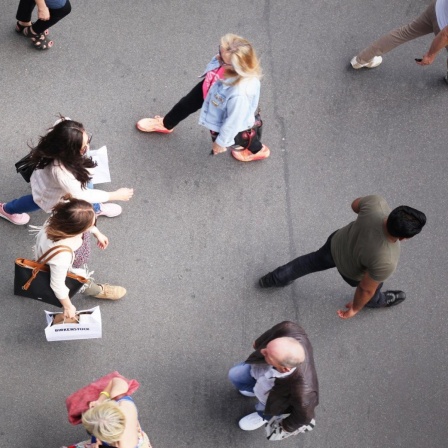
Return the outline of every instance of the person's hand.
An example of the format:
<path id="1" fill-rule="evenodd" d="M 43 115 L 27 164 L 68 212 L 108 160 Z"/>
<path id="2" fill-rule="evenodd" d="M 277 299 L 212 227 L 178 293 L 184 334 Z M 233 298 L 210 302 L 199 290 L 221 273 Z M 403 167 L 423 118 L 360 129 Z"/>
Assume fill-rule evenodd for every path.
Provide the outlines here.
<path id="1" fill-rule="evenodd" d="M 126 201 L 130 200 L 134 193 L 134 190 L 131 188 L 120 188 L 115 192 L 115 196 L 114 194 L 116 200 Z"/>
<path id="2" fill-rule="evenodd" d="M 63 312 L 64 318 L 74 318 L 76 314 L 76 308 L 74 305 L 70 303 L 70 305 L 66 307 L 64 307 Z"/>
<path id="3" fill-rule="evenodd" d="M 213 154 L 216 155 L 223 152 L 227 151 L 227 148 L 221 146 L 215 142 L 213 142 L 212 149 Z"/>
<path id="4" fill-rule="evenodd" d="M 99 441 L 92 443 L 88 443 L 84 445 L 83 446 L 83 447 L 88 448 L 100 448 L 101 446 L 101 441 Z"/>
<path id="5" fill-rule="evenodd" d="M 427 54 L 425 54 L 421 60 L 422 61 L 417 61 L 416 59 L 416 63 L 421 66 L 424 66 L 432 64 L 435 59 L 435 56 L 437 55 L 431 56 L 430 56 Z"/>
<path id="6" fill-rule="evenodd" d="M 96 400 L 89 402 L 89 409 L 93 408 L 102 403 L 102 400 L 101 402 L 98 398 L 98 400 Z"/>
<path id="7" fill-rule="evenodd" d="M 356 315 L 358 311 L 353 310 L 353 301 L 348 303 L 344 306 L 348 309 L 346 310 L 338 310 L 337 313 L 340 318 L 344 319 L 348 319 Z"/>
<path id="8" fill-rule="evenodd" d="M 99 248 L 104 250 L 105 249 L 108 247 L 109 241 L 107 236 L 98 231 L 99 232 L 95 234 L 95 236 L 97 240 L 97 245 Z"/>
<path id="9" fill-rule="evenodd" d="M 45 21 L 48 21 L 50 18 L 50 13 L 48 7 L 44 5 L 40 8 L 38 8 L 38 19 Z"/>

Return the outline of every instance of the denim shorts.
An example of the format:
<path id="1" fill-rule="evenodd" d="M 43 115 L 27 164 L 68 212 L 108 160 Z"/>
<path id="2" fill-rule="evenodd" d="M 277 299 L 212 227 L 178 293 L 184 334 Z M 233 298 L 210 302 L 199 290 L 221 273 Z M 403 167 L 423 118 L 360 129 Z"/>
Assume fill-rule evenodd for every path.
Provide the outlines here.
<path id="1" fill-rule="evenodd" d="M 46 6 L 50 9 L 59 9 L 65 6 L 67 0 L 45 0 Z"/>

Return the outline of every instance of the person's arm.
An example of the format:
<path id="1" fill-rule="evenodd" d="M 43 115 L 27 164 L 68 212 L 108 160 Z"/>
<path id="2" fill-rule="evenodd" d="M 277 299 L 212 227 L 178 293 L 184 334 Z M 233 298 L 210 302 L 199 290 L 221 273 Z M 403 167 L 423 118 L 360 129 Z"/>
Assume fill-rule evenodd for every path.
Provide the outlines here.
<path id="1" fill-rule="evenodd" d="M 76 308 L 72 303 L 69 297 L 68 296 L 64 299 L 59 299 L 63 307 L 63 314 L 64 318 L 74 318 L 76 314 Z"/>
<path id="2" fill-rule="evenodd" d="M 314 415 L 314 410 L 317 404 L 317 397 L 315 392 L 307 397 L 307 402 L 303 402 L 303 399 L 298 399 L 293 401 L 292 406 L 292 411 L 289 416 L 284 419 L 280 422 L 281 427 L 287 432 L 293 432 L 303 425 L 309 424 L 312 419 Z"/>
<path id="3" fill-rule="evenodd" d="M 48 8 L 45 2 L 45 0 L 35 0 L 36 5 L 38 9 L 38 19 L 45 21 L 49 20 L 50 18 L 50 13 Z"/>
<path id="4" fill-rule="evenodd" d="M 99 229 L 95 226 L 90 229 L 91 234 L 93 234 L 97 240 L 97 246 L 101 249 L 106 249 L 108 246 L 109 242 L 108 237 L 101 232 L 100 233 Z"/>
<path id="5" fill-rule="evenodd" d="M 72 255 L 66 252 L 59 254 L 49 262 L 50 268 L 50 286 L 56 296 L 63 306 L 65 318 L 71 318 L 75 317 L 76 310 L 69 297 L 69 289 L 66 285 L 66 276 L 71 264 Z"/>
<path id="6" fill-rule="evenodd" d="M 435 36 L 427 53 L 423 57 L 421 61 L 416 61 L 417 64 L 423 66 L 432 64 L 435 59 L 437 55 L 442 49 L 448 45 L 448 26 L 446 26 Z"/>
<path id="7" fill-rule="evenodd" d="M 354 213 L 358 214 L 360 210 L 360 202 L 362 198 L 363 197 L 359 197 L 353 201 L 351 205 L 351 207 Z"/>
<path id="8" fill-rule="evenodd" d="M 97 400 L 90 402 L 89 407 L 91 408 L 109 399 L 113 399 L 121 395 L 126 394 L 129 388 L 128 383 L 124 380 L 117 377 L 112 379 L 99 395 Z"/>
<path id="9" fill-rule="evenodd" d="M 131 199 L 133 195 L 134 191 L 133 188 L 121 188 L 117 190 L 112 192 L 108 192 L 109 197 L 109 201 L 116 201 L 114 200 L 123 201 L 127 201 Z"/>
<path id="10" fill-rule="evenodd" d="M 371 278 L 367 272 L 366 272 L 363 277 L 356 289 L 355 292 L 353 301 L 346 304 L 347 310 L 338 310 L 337 312 L 340 318 L 347 319 L 352 317 L 356 315 L 371 299 L 374 295 L 379 283 Z"/>
<path id="11" fill-rule="evenodd" d="M 76 198 L 85 200 L 91 203 L 99 203 L 117 200 L 120 201 L 128 201 L 133 195 L 133 189 L 127 188 L 121 188 L 112 192 L 108 192 L 97 189 L 82 188 L 80 182 L 69 172 L 65 169 L 58 168 L 56 172 L 57 180 L 62 190 Z"/>

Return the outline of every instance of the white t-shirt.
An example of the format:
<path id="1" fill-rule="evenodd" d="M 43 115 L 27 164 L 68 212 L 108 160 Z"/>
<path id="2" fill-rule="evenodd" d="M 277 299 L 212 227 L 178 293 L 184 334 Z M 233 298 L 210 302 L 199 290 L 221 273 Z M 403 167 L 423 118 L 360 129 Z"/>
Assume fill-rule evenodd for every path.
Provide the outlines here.
<path id="1" fill-rule="evenodd" d="M 436 3 L 435 7 L 436 15 L 438 23 L 440 30 L 441 30 L 447 26 L 448 26 L 448 0 L 437 0 Z"/>
<path id="2" fill-rule="evenodd" d="M 291 371 L 285 373 L 281 373 L 273 367 L 269 365 L 261 365 L 255 364 L 251 366 L 251 376 L 257 380 L 257 381 L 253 389 L 257 399 L 265 406 L 269 394 L 275 383 L 275 378 L 283 378 L 288 376 L 294 372 L 296 368 L 291 369 Z"/>

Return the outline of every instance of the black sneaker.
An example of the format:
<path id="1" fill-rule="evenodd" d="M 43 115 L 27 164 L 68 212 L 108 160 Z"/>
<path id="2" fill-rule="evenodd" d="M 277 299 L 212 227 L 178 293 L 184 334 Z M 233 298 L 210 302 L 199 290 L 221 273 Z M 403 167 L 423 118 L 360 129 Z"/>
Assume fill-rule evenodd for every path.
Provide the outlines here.
<path id="1" fill-rule="evenodd" d="M 290 281 L 285 284 L 276 284 L 273 279 L 272 274 L 273 273 L 269 273 L 259 279 L 259 284 L 261 288 L 280 287 L 284 287 L 289 285 L 293 283 L 293 281 Z"/>
<path id="2" fill-rule="evenodd" d="M 388 307 L 395 306 L 401 303 L 406 299 L 406 295 L 405 292 L 397 290 L 392 290 L 394 291 L 385 291 L 386 301 L 385 307 Z"/>
<path id="3" fill-rule="evenodd" d="M 272 278 L 272 273 L 269 273 L 259 279 L 259 284 L 261 288 L 267 288 L 276 286 Z"/>

